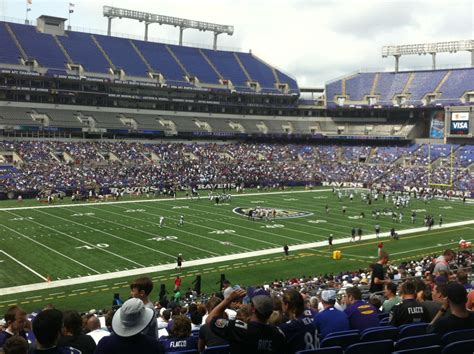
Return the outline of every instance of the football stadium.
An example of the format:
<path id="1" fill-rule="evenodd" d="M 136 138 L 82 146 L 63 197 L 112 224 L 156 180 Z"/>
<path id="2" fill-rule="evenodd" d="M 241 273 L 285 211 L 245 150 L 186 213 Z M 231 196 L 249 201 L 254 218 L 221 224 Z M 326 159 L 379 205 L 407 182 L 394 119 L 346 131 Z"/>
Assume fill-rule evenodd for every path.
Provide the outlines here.
<path id="1" fill-rule="evenodd" d="M 249 50 L 223 49 L 240 27 L 155 13 L 129 2 L 128 8 L 94 4 L 103 18 L 103 30 L 88 30 L 71 27 L 71 18 L 82 4 L 67 3 L 68 17 L 40 14 L 31 20 L 33 1 L 26 0 L 26 20 L 0 16 L 0 353 L 380 353 L 474 353 L 474 277 L 472 267 L 472 245 L 474 234 L 474 39 L 459 39 L 386 43 L 378 53 L 387 68 L 350 71 L 315 84 L 271 63 L 278 58 L 260 56 Z M 148 32 L 158 25 L 177 29 L 178 42 L 153 40 Z M 207 33 L 213 45 L 187 44 L 186 37 L 197 31 Z M 130 24 L 145 32 L 139 37 L 114 33 Z M 462 52 L 468 60 L 459 66 L 444 63 Z M 424 59 L 430 67 L 406 68 L 404 62 Z M 346 68 L 322 69 L 327 75 Z"/>

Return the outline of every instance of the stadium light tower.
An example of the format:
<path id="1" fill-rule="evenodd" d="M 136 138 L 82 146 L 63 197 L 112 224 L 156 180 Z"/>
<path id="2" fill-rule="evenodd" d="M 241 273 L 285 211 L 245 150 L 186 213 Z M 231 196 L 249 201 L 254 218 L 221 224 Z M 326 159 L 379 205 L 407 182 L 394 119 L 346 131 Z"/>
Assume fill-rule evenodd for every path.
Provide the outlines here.
<path id="1" fill-rule="evenodd" d="M 225 33 L 232 36 L 234 32 L 234 27 L 229 25 L 224 25 L 180 18 L 149 13 L 108 6 L 103 6 L 103 16 L 108 18 L 108 35 L 111 35 L 112 18 L 126 18 L 136 20 L 145 23 L 145 33 L 144 40 L 148 41 L 148 27 L 150 24 L 157 23 L 161 25 L 170 25 L 175 27 L 179 27 L 180 31 L 179 40 L 179 45 L 182 45 L 183 37 L 183 31 L 186 29 L 196 29 L 202 31 L 209 31 L 214 33 L 213 49 L 217 50 L 217 39 L 218 35 Z"/>
<path id="2" fill-rule="evenodd" d="M 454 41 L 430 43 L 413 44 L 403 45 L 390 45 L 382 47 L 382 57 L 385 58 L 389 56 L 395 56 L 395 72 L 398 72 L 399 68 L 399 60 L 402 55 L 422 55 L 430 54 L 432 57 L 432 68 L 436 70 L 436 53 L 455 53 L 459 51 L 469 51 L 471 54 L 471 67 L 474 67 L 474 40 L 462 40 L 460 41 Z"/>

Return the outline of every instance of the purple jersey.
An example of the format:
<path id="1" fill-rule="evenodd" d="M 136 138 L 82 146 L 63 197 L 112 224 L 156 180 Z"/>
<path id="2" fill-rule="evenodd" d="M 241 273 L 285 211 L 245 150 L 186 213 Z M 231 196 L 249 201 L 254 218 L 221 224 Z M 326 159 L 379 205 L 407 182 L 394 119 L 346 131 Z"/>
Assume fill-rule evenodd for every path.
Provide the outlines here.
<path id="1" fill-rule="evenodd" d="M 361 331 L 367 328 L 379 326 L 379 321 L 376 309 L 370 304 L 361 300 L 359 300 L 354 303 L 346 308 L 344 311 L 349 319 L 351 329 L 357 329 Z"/>
<path id="2" fill-rule="evenodd" d="M 160 337 L 160 341 L 166 353 L 171 352 L 180 352 L 190 350 L 197 350 L 198 346 L 198 337 L 194 336 L 183 338 L 179 338 L 167 336 Z"/>
<path id="3" fill-rule="evenodd" d="M 317 330 L 314 321 L 313 313 L 309 310 L 305 310 L 303 314 L 297 319 L 288 321 L 280 325 L 279 327 L 286 337 L 287 346 L 285 351 L 288 353 L 293 353 L 299 351 L 318 348 Z"/>

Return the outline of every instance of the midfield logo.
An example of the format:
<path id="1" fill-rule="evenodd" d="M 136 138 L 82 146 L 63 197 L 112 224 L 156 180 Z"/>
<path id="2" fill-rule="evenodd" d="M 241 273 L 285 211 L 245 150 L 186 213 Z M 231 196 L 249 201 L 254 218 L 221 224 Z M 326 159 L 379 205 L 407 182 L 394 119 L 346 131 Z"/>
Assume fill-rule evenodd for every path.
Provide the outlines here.
<path id="1" fill-rule="evenodd" d="M 269 218 L 273 220 L 273 213 L 272 215 L 273 208 L 250 208 L 238 207 L 233 209 L 233 212 L 239 215 L 244 216 L 248 216 L 250 209 L 254 210 L 254 217 L 257 219 L 264 218 L 267 213 Z M 275 219 L 281 219 L 296 218 L 307 217 L 313 215 L 313 213 L 305 211 L 301 211 L 288 209 L 281 209 L 275 208 Z"/>

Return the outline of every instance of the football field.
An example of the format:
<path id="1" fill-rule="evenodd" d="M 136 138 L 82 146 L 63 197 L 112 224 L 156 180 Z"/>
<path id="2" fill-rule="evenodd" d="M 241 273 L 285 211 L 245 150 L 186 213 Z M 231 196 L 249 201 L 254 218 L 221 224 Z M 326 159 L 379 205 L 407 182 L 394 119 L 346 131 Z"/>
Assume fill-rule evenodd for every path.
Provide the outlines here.
<path id="1" fill-rule="evenodd" d="M 154 280 L 170 284 L 173 277 L 178 273 L 191 280 L 198 274 L 203 274 L 203 291 L 211 291 L 220 273 L 232 274 L 234 283 L 249 285 L 282 277 L 324 273 L 365 267 L 375 260 L 377 240 L 374 235 L 374 225 L 380 224 L 386 251 L 390 252 L 393 262 L 441 251 L 446 248 L 456 248 L 460 238 L 474 241 L 474 205 L 456 200 L 411 201 L 407 207 L 398 209 L 404 214 L 402 222 L 382 213 L 378 220 L 371 215 L 373 210 L 396 209 L 390 201 L 379 200 L 369 205 L 356 193 L 353 202 L 347 196 L 339 200 L 330 189 L 318 189 L 310 191 L 299 190 L 269 193 L 258 192 L 238 195 L 217 205 L 202 195 L 200 200 L 187 198 L 126 200 L 119 202 L 72 204 L 65 201 L 52 207 L 29 201 L 22 204 L 13 201 L 0 206 L 0 313 L 6 306 L 16 303 L 26 307 L 70 297 L 70 302 L 83 294 L 88 300 L 83 303 L 94 304 L 93 297 L 99 293 L 111 299 L 112 293 L 127 287 L 125 280 L 141 274 L 156 275 Z M 343 261 L 331 261 L 327 243 L 328 234 L 334 234 L 335 248 L 343 251 Z M 275 209 L 275 216 L 250 219 L 246 215 L 249 208 Z M 363 229 L 362 240 L 354 243 L 348 242 L 353 227 Z M 423 225 L 424 214 L 434 215 L 436 223 L 430 232 Z M 385 236 L 393 226 L 402 235 L 399 241 L 390 240 Z M 175 270 L 175 258 L 181 252 L 185 261 L 182 271 Z M 288 260 L 282 256 L 282 246 L 289 244 L 291 256 Z M 414 224 L 410 217 L 413 209 L 418 214 Z M 443 217 L 443 226 L 439 227 L 439 215 Z M 184 225 L 179 225 L 180 215 L 184 217 Z M 164 224 L 160 228 L 160 217 L 164 217 Z"/>

